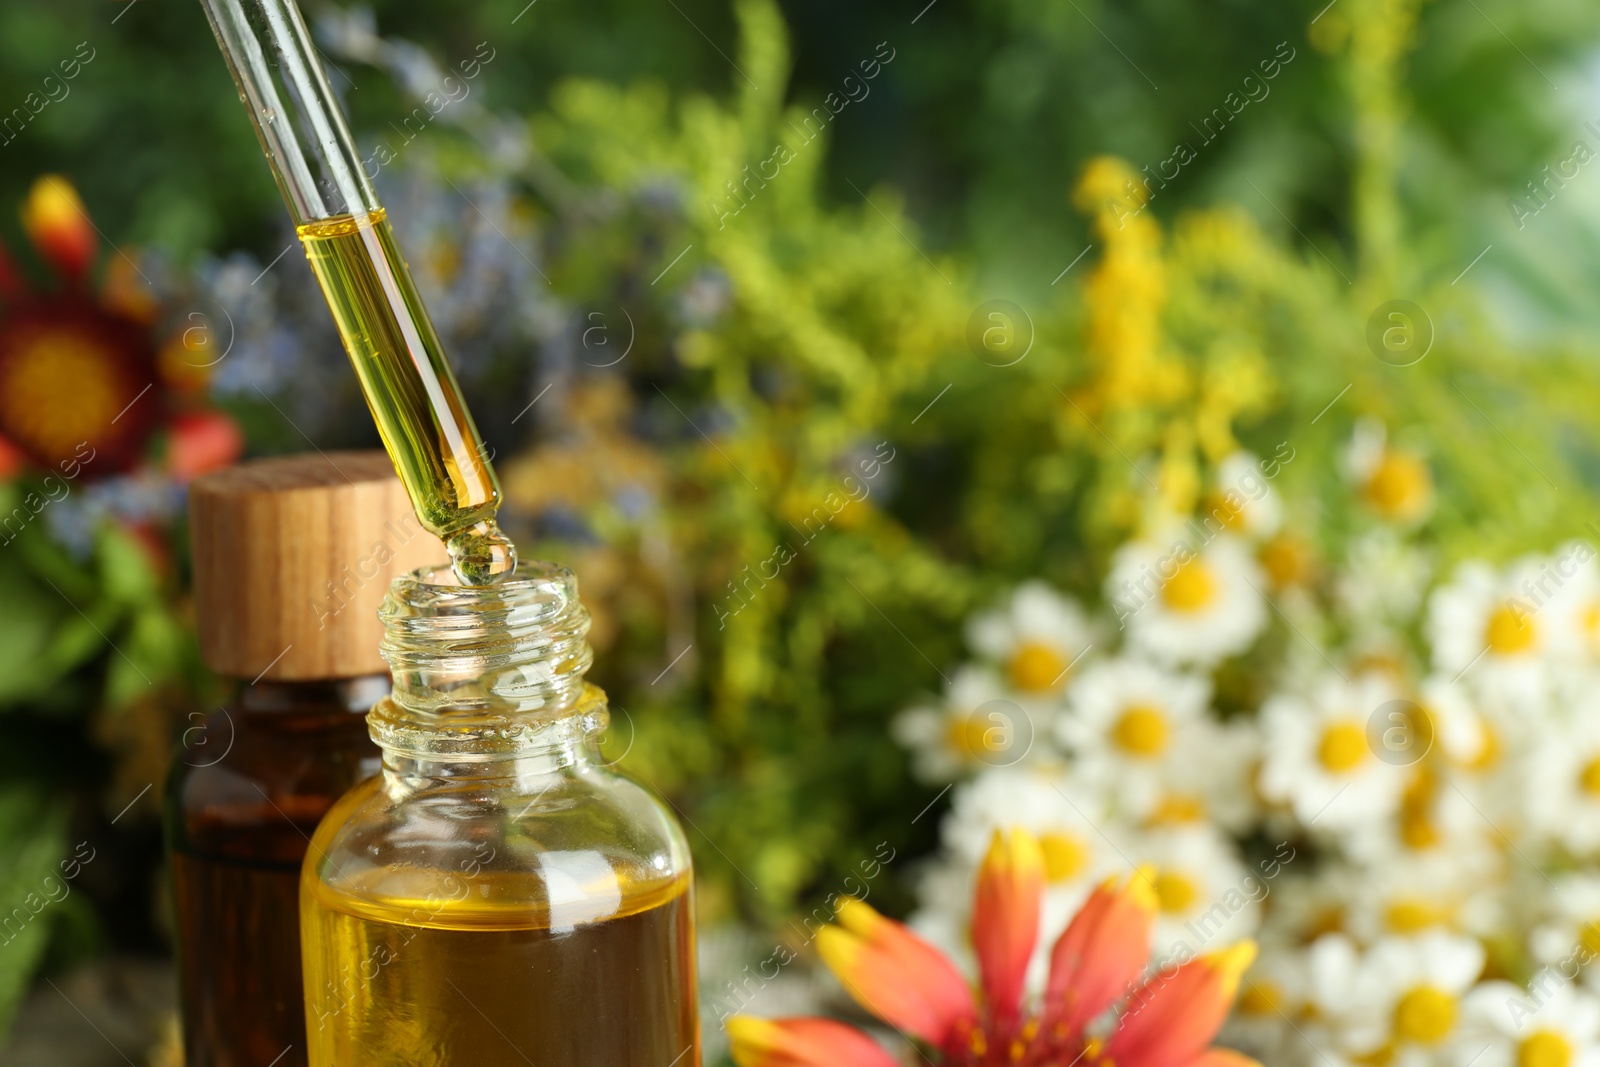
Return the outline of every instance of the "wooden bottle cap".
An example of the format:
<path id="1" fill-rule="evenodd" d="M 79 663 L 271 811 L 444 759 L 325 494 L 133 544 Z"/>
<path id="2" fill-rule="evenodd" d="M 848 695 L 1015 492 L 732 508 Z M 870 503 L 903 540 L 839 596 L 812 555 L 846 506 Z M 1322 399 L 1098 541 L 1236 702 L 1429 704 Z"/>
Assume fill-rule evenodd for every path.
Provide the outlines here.
<path id="1" fill-rule="evenodd" d="M 448 562 L 443 545 L 417 523 L 403 487 L 383 451 L 299 455 L 248 462 L 194 480 L 188 493 L 197 621 L 203 658 L 219 674 L 248 679 L 300 680 L 353 677 L 388 670 L 378 651 L 382 629 L 376 613 L 392 578 L 422 566 Z"/>

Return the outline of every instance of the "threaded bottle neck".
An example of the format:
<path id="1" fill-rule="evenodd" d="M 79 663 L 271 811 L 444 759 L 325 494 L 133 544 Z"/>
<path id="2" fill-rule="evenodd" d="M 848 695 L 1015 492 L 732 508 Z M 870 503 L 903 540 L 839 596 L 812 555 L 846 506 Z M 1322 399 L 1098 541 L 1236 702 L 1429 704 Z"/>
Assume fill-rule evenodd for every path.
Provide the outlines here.
<path id="1" fill-rule="evenodd" d="M 576 578 L 567 568 L 531 560 L 522 564 L 513 579 L 481 587 L 456 585 L 447 568 L 420 570 L 394 580 L 378 613 L 385 629 L 381 650 L 393 673 L 393 692 L 368 715 L 373 737 L 380 746 L 399 754 L 495 759 L 582 739 L 606 723 L 605 694 L 583 680 L 594 655 L 586 640 L 591 618 L 579 600 Z"/>

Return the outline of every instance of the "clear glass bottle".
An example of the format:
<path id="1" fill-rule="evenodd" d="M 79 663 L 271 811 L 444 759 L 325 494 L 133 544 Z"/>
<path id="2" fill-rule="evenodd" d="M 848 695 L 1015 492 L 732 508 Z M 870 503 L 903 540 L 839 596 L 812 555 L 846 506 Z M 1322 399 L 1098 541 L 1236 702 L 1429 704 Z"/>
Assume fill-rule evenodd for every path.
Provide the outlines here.
<path id="1" fill-rule="evenodd" d="M 699 1063 L 690 855 L 682 831 L 662 800 L 599 760 L 597 738 L 609 718 L 605 694 L 582 679 L 593 658 L 585 637 L 590 623 L 569 570 L 529 561 L 513 579 L 482 588 L 450 584 L 447 569 L 395 580 L 381 612 L 395 688 L 367 716 L 372 736 L 383 751 L 383 770 L 340 800 L 315 833 L 301 877 L 301 911 L 310 1061 L 313 1067 L 552 1064 L 568 1067 L 696 1067 Z"/>

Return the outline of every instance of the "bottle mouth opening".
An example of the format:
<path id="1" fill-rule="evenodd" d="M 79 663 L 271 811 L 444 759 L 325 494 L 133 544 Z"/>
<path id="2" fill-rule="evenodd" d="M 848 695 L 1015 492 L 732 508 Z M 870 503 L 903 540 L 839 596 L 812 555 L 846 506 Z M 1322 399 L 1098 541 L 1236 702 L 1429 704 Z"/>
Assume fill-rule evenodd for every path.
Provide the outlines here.
<path id="1" fill-rule="evenodd" d="M 594 657 L 586 638 L 591 618 L 579 599 L 576 576 L 566 567 L 533 560 L 522 562 L 513 578 L 481 587 L 457 584 L 448 566 L 423 568 L 393 580 L 378 614 L 385 628 L 380 651 L 392 670 L 393 694 L 374 708 L 371 719 L 376 738 L 380 728 L 441 733 L 466 741 L 474 737 L 510 742 L 574 711 L 585 691 L 584 676 Z"/>
<path id="2" fill-rule="evenodd" d="M 579 605 L 576 575 L 565 566 L 545 561 L 527 560 L 520 563 L 513 576 L 484 585 L 464 585 L 456 579 L 449 563 L 419 568 L 392 580 L 379 616 L 387 623 L 391 617 L 439 618 L 468 616 L 475 617 L 497 610 L 518 610 L 524 612 L 541 612 L 546 617 L 555 618 L 572 606 Z"/>

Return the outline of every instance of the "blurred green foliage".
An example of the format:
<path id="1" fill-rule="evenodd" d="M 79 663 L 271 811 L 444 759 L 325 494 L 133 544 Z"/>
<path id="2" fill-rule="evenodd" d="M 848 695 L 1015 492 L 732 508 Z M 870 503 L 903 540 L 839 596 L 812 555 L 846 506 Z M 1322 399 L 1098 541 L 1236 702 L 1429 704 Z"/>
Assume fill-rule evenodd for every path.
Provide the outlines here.
<path id="1" fill-rule="evenodd" d="M 840 121 L 821 187 L 830 201 L 853 204 L 860 189 L 886 182 L 902 190 L 935 247 L 967 249 L 995 284 L 1041 289 L 1081 246 L 1082 227 L 1061 192 L 1086 159 L 1104 151 L 1153 167 L 1284 40 L 1302 51 L 1264 100 L 1205 151 L 1166 196 L 1162 214 L 1228 194 L 1244 200 L 1246 170 L 1309 237 L 1347 238 L 1354 153 L 1338 68 L 1306 41 L 1332 47 L 1350 34 L 1352 4 L 1291 3 L 1232 2 L 1201 7 L 1175 0 L 1049 5 L 942 0 L 930 5 L 788 2 L 783 11 L 793 43 L 794 73 L 783 89 L 786 102 L 817 103 L 884 40 L 901 55 L 863 103 Z M 0 11 L 0 108 L 16 107 L 85 40 L 97 56 L 15 142 L 1 146 L 0 202 L 15 202 L 36 172 L 58 169 L 78 182 L 110 234 L 179 251 L 268 246 L 278 207 L 198 5 L 61 0 L 50 4 L 13 4 Z M 1477 5 L 1429 4 L 1421 11 L 1420 44 L 1406 73 L 1411 150 L 1403 188 L 1408 216 L 1425 234 L 1461 228 L 1457 211 L 1487 193 L 1517 188 L 1567 140 L 1575 121 L 1552 104 L 1553 84 L 1577 82 L 1580 63 L 1600 32 L 1600 12 L 1576 0 L 1489 0 Z M 499 0 L 441 7 L 384 0 L 371 4 L 382 32 L 422 42 L 446 64 L 487 41 L 503 55 L 485 83 L 494 108 L 527 112 L 545 105 L 554 86 L 575 75 L 623 86 L 652 79 L 674 93 L 738 91 L 736 18 L 725 0 L 678 0 L 666 5 L 612 0 L 580 8 Z M 335 78 L 358 128 L 380 128 L 405 111 L 393 87 L 356 65 Z M 306 3 L 309 19 L 328 5 Z"/>

